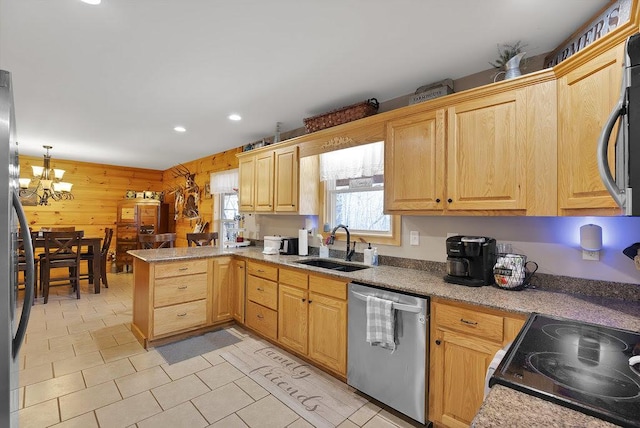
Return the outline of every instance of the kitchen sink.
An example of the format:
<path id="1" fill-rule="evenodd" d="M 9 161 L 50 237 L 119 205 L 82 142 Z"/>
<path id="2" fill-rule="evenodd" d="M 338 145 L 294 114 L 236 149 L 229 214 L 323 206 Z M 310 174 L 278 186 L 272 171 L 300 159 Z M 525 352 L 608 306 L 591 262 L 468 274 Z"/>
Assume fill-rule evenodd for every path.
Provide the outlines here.
<path id="1" fill-rule="evenodd" d="M 356 271 L 369 268 L 367 266 L 355 265 L 328 260 L 322 259 L 312 259 L 308 260 L 298 261 L 296 263 L 327 269 L 336 271 L 349 272 Z"/>

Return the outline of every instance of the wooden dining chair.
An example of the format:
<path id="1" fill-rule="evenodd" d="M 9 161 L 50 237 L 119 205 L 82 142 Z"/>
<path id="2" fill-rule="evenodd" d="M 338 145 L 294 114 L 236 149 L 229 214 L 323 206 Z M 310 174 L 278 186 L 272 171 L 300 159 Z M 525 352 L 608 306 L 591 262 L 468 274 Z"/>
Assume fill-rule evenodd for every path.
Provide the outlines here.
<path id="1" fill-rule="evenodd" d="M 24 285 L 26 281 L 26 276 L 25 278 L 27 268 L 26 257 L 24 250 L 24 244 L 23 240 L 18 240 L 18 272 L 23 272 L 23 278 L 18 283 L 18 285 Z M 34 255 L 34 263 L 35 265 L 33 283 L 34 291 L 34 298 L 37 298 L 37 294 L 39 285 L 38 280 L 38 257 Z M 35 241 L 39 233 L 31 231 L 30 233 L 31 237 L 31 241 L 34 249 L 35 247 Z"/>
<path id="2" fill-rule="evenodd" d="M 218 232 L 214 232 L 212 233 L 187 233 L 186 235 L 187 243 L 189 247 L 193 244 L 196 246 L 210 246 L 213 242 L 213 246 L 215 246 L 218 238 Z"/>
<path id="3" fill-rule="evenodd" d="M 163 234 L 140 234 L 139 237 L 140 248 L 143 249 L 172 248 L 173 249 L 176 238 L 176 233 L 165 233 Z"/>
<path id="4" fill-rule="evenodd" d="M 105 287 L 108 288 L 107 271 L 107 258 L 113 235 L 113 228 L 105 228 L 105 236 L 102 242 L 100 253 L 100 265 L 101 273 L 100 278 Z M 87 274 L 81 274 L 81 279 L 88 279 L 90 284 L 94 282 L 93 260 L 94 256 L 92 247 L 87 251 L 81 253 L 81 261 L 87 261 Z"/>
<path id="5" fill-rule="evenodd" d="M 42 232 L 72 232 L 76 230 L 74 226 L 56 226 L 54 227 L 44 227 L 39 230 Z"/>
<path id="6" fill-rule="evenodd" d="M 49 293 L 49 288 L 53 285 L 62 285 L 71 284 L 76 293 L 76 298 L 80 299 L 80 289 L 79 282 L 81 242 L 84 232 L 82 231 L 75 231 L 73 232 L 44 232 L 44 253 L 40 255 L 40 276 L 44 300 L 45 305 L 48 301 Z M 57 276 L 53 277 L 51 275 L 52 269 L 63 268 L 56 272 Z"/>

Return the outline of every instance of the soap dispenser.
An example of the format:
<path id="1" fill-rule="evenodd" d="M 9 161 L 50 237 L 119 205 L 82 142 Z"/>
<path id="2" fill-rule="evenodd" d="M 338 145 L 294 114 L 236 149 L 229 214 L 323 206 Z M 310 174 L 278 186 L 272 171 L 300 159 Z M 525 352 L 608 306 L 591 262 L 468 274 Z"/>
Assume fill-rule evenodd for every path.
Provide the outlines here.
<path id="1" fill-rule="evenodd" d="M 370 243 L 369 243 L 367 248 L 364 251 L 364 264 L 367 265 L 373 265 L 373 250 Z"/>

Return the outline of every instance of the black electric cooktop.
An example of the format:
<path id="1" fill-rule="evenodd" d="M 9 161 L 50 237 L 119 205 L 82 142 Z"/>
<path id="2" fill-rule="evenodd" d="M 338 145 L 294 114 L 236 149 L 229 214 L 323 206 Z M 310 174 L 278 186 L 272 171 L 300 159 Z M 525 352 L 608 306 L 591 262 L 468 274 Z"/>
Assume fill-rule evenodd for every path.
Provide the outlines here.
<path id="1" fill-rule="evenodd" d="M 640 353 L 640 333 L 537 314 L 532 314 L 501 362 L 490 381 L 491 386 L 497 383 L 623 426 L 640 428 L 640 364 L 629 366 L 629 358 Z"/>

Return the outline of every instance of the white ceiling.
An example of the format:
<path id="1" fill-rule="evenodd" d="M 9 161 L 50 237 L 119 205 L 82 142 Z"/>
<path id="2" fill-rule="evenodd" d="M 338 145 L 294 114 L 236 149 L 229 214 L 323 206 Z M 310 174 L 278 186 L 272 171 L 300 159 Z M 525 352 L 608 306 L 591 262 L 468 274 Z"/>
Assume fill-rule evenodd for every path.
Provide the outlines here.
<path id="1" fill-rule="evenodd" d="M 77 0 L 0 0 L 0 67 L 13 73 L 18 142 L 22 153 L 41 157 L 43 144 L 53 145 L 52 158 L 161 169 L 236 147 L 273 134 L 278 121 L 284 131 L 304 126 L 301 119 L 373 97 L 383 101 L 414 92 L 417 87 L 447 78 L 454 79 L 488 69 L 497 56 L 496 44 L 526 42 L 529 57 L 553 50 L 608 2 L 604 0 L 189 0 L 103 0 L 100 6 L 89 6 Z M 243 120 L 235 123 L 226 118 L 231 113 L 241 113 Z M 188 132 L 181 134 L 172 131 L 175 125 L 184 125 Z"/>

